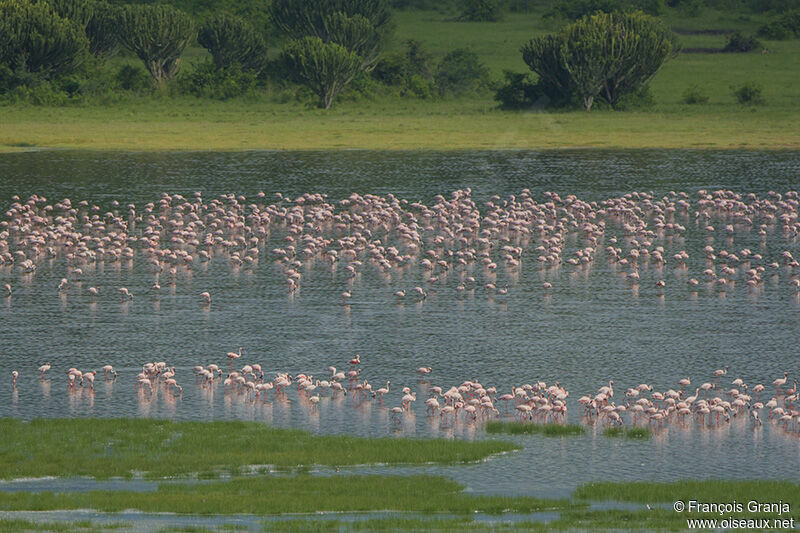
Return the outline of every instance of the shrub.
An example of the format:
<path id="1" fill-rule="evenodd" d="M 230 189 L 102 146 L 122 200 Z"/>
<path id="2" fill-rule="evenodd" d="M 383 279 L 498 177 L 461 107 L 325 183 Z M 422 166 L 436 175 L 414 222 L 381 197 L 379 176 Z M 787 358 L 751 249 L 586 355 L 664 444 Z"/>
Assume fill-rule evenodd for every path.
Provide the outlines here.
<path id="1" fill-rule="evenodd" d="M 179 79 L 179 88 L 182 93 L 189 94 L 199 97 L 220 100 L 226 100 L 255 92 L 257 85 L 257 75 L 252 71 L 245 70 L 237 62 L 226 68 L 220 68 L 212 62 L 206 62 L 199 65 L 191 72 Z"/>
<path id="2" fill-rule="evenodd" d="M 609 13 L 621 11 L 627 12 L 632 11 L 640 11 L 653 16 L 659 16 L 665 13 L 666 7 L 664 0 L 557 0 L 549 10 L 544 14 L 544 18 L 560 18 L 573 21 L 598 12 Z"/>
<path id="3" fill-rule="evenodd" d="M 461 0 L 460 4 L 460 13 L 458 20 L 474 22 L 482 22 L 486 21 L 491 22 L 498 21 L 501 17 L 501 9 L 498 0 Z"/>
<path id="4" fill-rule="evenodd" d="M 513 110 L 531 109 L 537 107 L 545 107 L 550 99 L 543 92 L 541 85 L 532 81 L 529 74 L 523 73 L 517 73 L 506 70 L 504 72 L 504 83 L 496 90 L 494 98 L 499 104 L 500 109 Z"/>
<path id="5" fill-rule="evenodd" d="M 432 76 L 432 70 L 430 64 L 430 56 L 419 41 L 409 40 L 406 44 L 405 51 L 383 55 L 372 72 L 372 76 L 378 81 L 387 85 L 400 88 L 400 95 L 409 95 L 424 98 L 429 97 L 433 93 Z"/>
<path id="6" fill-rule="evenodd" d="M 119 88 L 129 91 L 140 92 L 152 89 L 152 77 L 142 68 L 127 64 L 120 66 L 115 75 L 114 79 Z"/>
<path id="7" fill-rule="evenodd" d="M 74 71 L 83 63 L 87 56 L 89 43 L 83 30 L 77 23 L 60 17 L 46 4 L 34 4 L 17 0 L 0 1 L 0 64 L 5 65 L 11 71 L 17 73 L 29 72 L 45 78 Z"/>
<path id="8" fill-rule="evenodd" d="M 213 61 L 217 68 L 222 69 L 228 68 L 236 64 L 240 65 L 242 70 L 249 70 L 259 73 L 265 68 L 267 56 L 267 45 L 262 35 L 256 31 L 250 23 L 236 16 L 225 14 L 220 14 L 204 22 L 198 33 L 198 42 L 211 53 Z"/>
<path id="9" fill-rule="evenodd" d="M 746 105 L 756 105 L 764 103 L 761 86 L 755 82 L 748 82 L 738 86 L 732 86 L 731 88 L 734 96 L 737 100 L 739 104 Z"/>
<path id="10" fill-rule="evenodd" d="M 694 85 L 687 88 L 682 95 L 682 99 L 683 103 L 691 105 L 705 103 L 709 101 L 708 95 L 697 85 Z"/>
<path id="11" fill-rule="evenodd" d="M 753 36 L 744 34 L 738 31 L 736 31 L 729 36 L 726 46 L 723 48 L 723 52 L 730 52 L 739 53 L 748 52 L 761 47 L 761 43 Z"/>
<path id="12" fill-rule="evenodd" d="M 160 87 L 176 74 L 182 52 L 194 36 L 193 23 L 188 15 L 168 5 L 134 5 L 125 7 L 120 13 L 120 29 L 119 34 L 121 41 L 143 61 L 144 65 Z"/>
<path id="13" fill-rule="evenodd" d="M 800 37 L 800 10 L 790 10 L 783 13 L 776 19 L 764 25 L 759 29 L 758 33 L 761 37 L 772 40 L 782 40 Z"/>
<path id="14" fill-rule="evenodd" d="M 453 51 L 444 56 L 438 66 L 434 76 L 435 82 L 440 94 L 462 94 L 475 91 L 487 85 L 488 79 L 488 70 L 480 61 L 476 53 L 470 50 L 462 48 Z"/>

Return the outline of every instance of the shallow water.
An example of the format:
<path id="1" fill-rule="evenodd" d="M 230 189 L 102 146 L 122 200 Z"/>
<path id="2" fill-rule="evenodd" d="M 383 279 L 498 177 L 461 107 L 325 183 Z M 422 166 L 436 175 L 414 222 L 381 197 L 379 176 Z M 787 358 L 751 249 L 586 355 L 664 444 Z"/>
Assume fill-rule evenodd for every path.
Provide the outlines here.
<path id="1" fill-rule="evenodd" d="M 8 386 L 0 390 L 0 416 L 22 417 L 154 416 L 181 420 L 244 419 L 323 432 L 383 435 L 485 438 L 480 424 L 460 423 L 446 428 L 424 414 L 425 385 L 419 384 L 413 369 L 423 365 L 433 367 L 430 383 L 447 387 L 473 378 L 506 392 L 510 386 L 542 380 L 562 383 L 571 392 L 569 422 L 579 421 L 575 400 L 614 379 L 617 394 L 644 381 L 664 391 L 688 375 L 697 384 L 710 379 L 712 370 L 730 364 L 729 381 L 739 376 L 752 385 L 799 373 L 800 303 L 783 268 L 755 295 L 741 282 L 725 294 L 704 285 L 692 296 L 684 282 L 704 269 L 701 250 L 707 244 L 736 251 L 748 246 L 771 263 L 785 249 L 797 254 L 798 242 L 773 229 L 763 248 L 755 234 L 737 232 L 732 243 L 722 234 L 710 241 L 686 221 L 686 238 L 663 240 L 666 259 L 684 247 L 690 254 L 688 271 L 644 269 L 638 294 L 605 260 L 598 259 L 590 270 L 577 272 L 567 267 L 540 272 L 532 247 L 526 251 L 518 278 L 498 269 L 498 285 L 508 280 L 511 290 L 505 300 L 488 299 L 483 291 L 457 298 L 454 280 L 423 303 L 398 304 L 392 292 L 422 284 L 422 273 L 416 268 L 387 282 L 366 267 L 355 285 L 351 306 L 341 307 L 339 294 L 347 287 L 342 268 L 334 274 L 318 263 L 305 271 L 302 291 L 290 298 L 277 268 L 265 257 L 254 270 L 234 270 L 222 259 L 201 266 L 154 302 L 146 292 L 153 279 L 144 261 L 99 265 L 87 272 L 82 285 L 102 288 L 96 304 L 77 291 L 62 299 L 55 289 L 66 271 L 63 259 L 40 265 L 33 280 L 22 276 L 19 270 L 0 266 L 0 282 L 14 285 L 12 298 L 0 297 L 0 377 L 21 371 L 16 393 Z M 568 151 L 548 152 L 377 153 L 373 152 L 117 154 L 58 152 L 0 154 L 0 208 L 7 209 L 14 194 L 90 200 L 109 210 L 111 200 L 142 205 L 164 192 L 185 194 L 203 190 L 206 201 L 221 193 L 245 194 L 322 192 L 337 200 L 353 192 L 387 194 L 431 204 L 433 196 L 469 186 L 479 206 L 494 193 L 504 197 L 529 187 L 539 201 L 546 190 L 597 201 L 636 190 L 695 192 L 700 189 L 729 188 L 741 193 L 782 192 L 800 187 L 800 152 Z M 558 438 L 540 436 L 504 437 L 524 445 L 524 450 L 470 466 L 402 468 L 398 471 L 443 473 L 463 483 L 473 492 L 565 497 L 580 483 L 596 480 L 672 480 L 690 477 L 800 479 L 800 439 L 769 424 L 754 430 L 744 416 L 718 429 L 669 427 L 645 442 L 605 438 L 591 427 L 585 436 Z M 392 391 L 381 408 L 375 400 L 355 407 L 350 399 L 323 398 L 315 413 L 292 392 L 288 401 L 251 404 L 225 394 L 221 384 L 212 395 L 194 386 L 191 366 L 225 361 L 225 353 L 240 346 L 246 350 L 239 364 L 260 362 L 266 371 L 310 372 L 322 378 L 330 364 L 341 368 L 354 353 L 362 354 L 363 374 L 376 388 L 391 379 Z M 145 401 L 134 392 L 134 378 L 143 363 L 155 359 L 175 365 L 184 390 L 180 399 L 162 392 Z M 95 392 L 68 393 L 62 370 L 70 366 L 96 369 L 111 362 L 121 374 L 114 384 L 98 381 Z M 420 392 L 414 412 L 396 428 L 386 407 L 397 406 L 405 384 Z M 35 368 L 47 360 L 53 364 L 49 381 L 40 383 Z M 115 289 L 125 284 L 137 297 L 121 305 Z M 215 297 L 209 309 L 202 308 L 197 295 L 206 289 Z M 668 283 L 661 299 L 652 285 L 657 278 Z M 540 287 L 545 278 L 554 284 L 549 296 Z M 581 244 L 572 236 L 564 257 Z"/>

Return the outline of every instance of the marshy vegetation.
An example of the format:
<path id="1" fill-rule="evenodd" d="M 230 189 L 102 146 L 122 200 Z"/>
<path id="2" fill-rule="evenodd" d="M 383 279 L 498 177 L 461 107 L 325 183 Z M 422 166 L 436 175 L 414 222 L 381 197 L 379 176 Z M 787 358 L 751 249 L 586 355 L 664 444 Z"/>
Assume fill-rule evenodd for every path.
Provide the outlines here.
<path id="1" fill-rule="evenodd" d="M 602 433 L 608 437 L 623 437 L 627 439 L 650 439 L 652 436 L 652 431 L 648 428 L 638 426 L 634 427 L 629 427 L 611 426 L 604 429 Z"/>
<path id="2" fill-rule="evenodd" d="M 0 419 L 0 475 L 6 479 L 40 476 L 88 476 L 100 479 L 112 477 L 130 477 L 137 473 L 153 478 L 194 474 L 206 476 L 221 471 L 235 473 L 251 470 L 254 465 L 273 465 L 281 467 L 316 464 L 334 466 L 383 463 L 391 464 L 458 463 L 480 461 L 489 455 L 518 449 L 513 443 L 490 440 L 472 442 L 435 439 L 360 438 L 349 436 L 318 436 L 298 430 L 272 428 L 262 424 L 245 422 L 177 422 L 147 419 L 40 419 L 27 422 L 14 419 Z"/>
<path id="3" fill-rule="evenodd" d="M 17 510 L 36 511 L 60 509 L 92 509 L 105 512 L 117 512 L 127 509 L 134 509 L 145 512 L 168 512 L 194 514 L 246 514 L 267 515 L 289 513 L 339 512 L 361 512 L 379 510 L 406 511 L 410 512 L 467 514 L 475 512 L 494 513 L 514 512 L 525 513 L 564 508 L 575 504 L 565 500 L 545 500 L 529 497 L 516 497 L 473 495 L 463 493 L 463 486 L 446 478 L 420 475 L 410 476 L 362 476 L 339 475 L 330 477 L 308 476 L 263 476 L 238 478 L 227 481 L 184 484 L 161 484 L 156 491 L 147 492 L 127 491 L 99 491 L 64 493 L 30 493 L 26 492 L 0 493 L 0 509 L 10 511 Z"/>
<path id="4" fill-rule="evenodd" d="M 575 424 L 543 423 L 511 421 L 489 421 L 486 426 L 487 433 L 492 434 L 498 434 L 503 433 L 516 435 L 527 434 L 539 434 L 556 437 L 559 436 L 582 435 L 586 432 L 583 426 Z"/>

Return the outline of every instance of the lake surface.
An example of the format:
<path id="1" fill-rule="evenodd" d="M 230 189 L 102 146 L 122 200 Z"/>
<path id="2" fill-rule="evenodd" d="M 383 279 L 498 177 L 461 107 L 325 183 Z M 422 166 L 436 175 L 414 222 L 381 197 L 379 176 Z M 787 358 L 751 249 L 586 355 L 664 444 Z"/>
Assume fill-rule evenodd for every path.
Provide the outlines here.
<path id="1" fill-rule="evenodd" d="M 694 293 L 687 290 L 686 279 L 702 278 L 704 245 L 736 251 L 746 247 L 763 256 L 760 265 L 779 260 L 783 250 L 798 254 L 798 238 L 771 227 L 766 242 L 749 230 L 709 237 L 685 216 L 686 236 L 661 240 L 667 267 L 642 269 L 638 291 L 602 256 L 603 242 L 591 268 L 540 268 L 534 243 L 525 249 L 518 274 L 497 267 L 496 285 L 510 284 L 506 298 L 489 298 L 483 288 L 458 296 L 455 274 L 423 302 L 398 301 L 393 292 L 425 284 L 422 268 L 413 267 L 387 279 L 366 266 L 353 284 L 350 305 L 341 306 L 341 293 L 351 287 L 342 268 L 333 271 L 320 261 L 303 268 L 302 290 L 288 295 L 284 277 L 267 253 L 287 234 L 275 229 L 255 268 L 237 268 L 218 258 L 179 275 L 175 287 L 164 286 L 156 302 L 148 290 L 154 279 L 145 259 L 94 265 L 65 297 L 56 288 L 68 271 L 63 257 L 41 262 L 34 276 L 24 276 L 17 267 L 0 266 L 0 285 L 12 283 L 13 297 L 0 297 L 0 377 L 0 416 L 23 417 L 151 416 L 186 420 L 243 419 L 322 432 L 380 435 L 486 438 L 481 424 L 463 422 L 442 426 L 438 417 L 425 417 L 426 386 L 415 376 L 416 367 L 431 366 L 430 384 L 446 387 L 473 379 L 504 392 L 524 383 L 560 381 L 570 392 L 568 422 L 580 422 L 577 398 L 614 380 L 619 403 L 626 388 L 649 382 L 658 390 L 678 389 L 677 380 L 689 376 L 695 388 L 725 364 L 731 367 L 722 384 L 729 388 L 734 377 L 768 386 L 761 401 L 768 399 L 772 381 L 789 371 L 789 383 L 800 374 L 800 298 L 790 285 L 791 273 L 786 267 L 768 275 L 758 292 L 749 290 L 740 271 L 736 285 L 723 292 L 703 282 Z M 688 192 L 694 202 L 697 191 L 724 188 L 760 195 L 800 189 L 800 152 L 589 151 L 402 153 L 341 152 L 162 153 L 43 152 L 0 154 L 0 209 L 7 211 L 14 195 L 96 202 L 105 212 L 113 200 L 142 206 L 166 192 L 187 196 L 201 190 L 206 201 L 222 194 L 257 195 L 324 193 L 333 201 L 354 193 L 388 195 L 432 205 L 434 196 L 469 187 L 479 207 L 494 194 L 504 198 L 528 188 L 539 202 L 547 190 L 594 202 L 636 191 L 653 191 L 658 199 L 670 191 Z M 473 492 L 565 497 L 580 483 L 599 480 L 672 480 L 692 477 L 800 479 L 800 437 L 769 422 L 764 409 L 764 426 L 754 430 L 745 414 L 718 428 L 668 426 L 646 442 L 609 439 L 592 426 L 582 438 L 507 437 L 525 446 L 522 451 L 469 466 L 406 468 L 389 470 L 446 474 L 465 484 Z M 213 394 L 195 387 L 192 366 L 214 362 L 227 368 L 225 354 L 242 346 L 245 354 L 236 364 L 260 363 L 268 374 L 282 371 L 326 377 L 328 365 L 344 368 L 353 354 L 361 354 L 363 376 L 377 388 L 391 380 L 392 390 L 381 407 L 376 400 L 355 406 L 350 398 L 323 398 L 314 411 L 292 391 L 287 401 L 247 402 L 217 386 Z M 162 391 L 149 400 L 135 392 L 135 376 L 148 360 L 174 364 L 184 393 L 177 398 Z M 63 374 L 67 368 L 98 369 L 112 363 L 121 376 L 110 384 L 98 376 L 95 392 L 69 393 Z M 418 402 L 397 427 L 387 408 L 399 405 L 403 385 L 418 391 Z M 684 248 L 690 254 L 686 269 L 675 269 L 668 261 Z M 36 368 L 45 361 L 53 363 L 49 381 L 40 382 Z M 584 244 L 574 234 L 567 241 L 564 258 Z M 117 287 L 129 287 L 136 299 L 121 304 Z M 203 290 L 212 293 L 213 303 L 205 308 L 198 297 Z M 472 274 L 481 288 L 487 279 L 477 264 Z M 90 284 L 101 289 L 95 302 L 84 291 Z M 9 384 L 12 369 L 21 372 L 16 391 Z M 604 239 L 622 234 L 609 225 Z M 665 279 L 663 297 L 653 284 Z"/>

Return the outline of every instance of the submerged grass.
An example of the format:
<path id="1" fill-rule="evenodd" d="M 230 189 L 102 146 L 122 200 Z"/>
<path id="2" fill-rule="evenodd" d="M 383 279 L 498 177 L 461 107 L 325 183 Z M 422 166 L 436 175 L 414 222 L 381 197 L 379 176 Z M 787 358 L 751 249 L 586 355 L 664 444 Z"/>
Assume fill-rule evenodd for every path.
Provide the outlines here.
<path id="1" fill-rule="evenodd" d="M 92 509 L 104 512 L 117 512 L 127 509 L 135 509 L 144 512 L 165 512 L 226 515 L 243 513 L 261 515 L 289 513 L 338 512 L 359 512 L 385 510 L 432 513 L 437 512 L 463 514 L 474 512 L 494 513 L 511 512 L 528 513 L 546 509 L 564 508 L 576 504 L 565 500 L 544 500 L 527 497 L 483 496 L 465 494 L 461 485 L 444 477 L 418 476 L 349 476 L 315 477 L 311 476 L 281 477 L 264 476 L 233 479 L 229 481 L 198 484 L 161 484 L 156 491 L 148 492 L 125 491 L 100 491 L 65 493 L 32 493 L 26 492 L 0 493 L 0 510 L 28 511 L 76 509 Z"/>
<path id="2" fill-rule="evenodd" d="M 611 426 L 603 429 L 603 435 L 610 437 L 623 437 L 629 439 L 650 439 L 652 436 L 652 431 L 647 428 L 641 427 L 621 427 Z"/>
<path id="3" fill-rule="evenodd" d="M 205 477 L 212 477 L 215 471 L 238 473 L 256 465 L 273 465 L 287 467 L 316 464 L 334 466 L 383 463 L 397 464 L 450 463 L 475 462 L 493 454 L 519 449 L 515 444 L 493 440 L 472 442 L 438 439 L 361 438 L 343 435 L 319 436 L 298 430 L 280 429 L 253 422 L 175 422 L 164 420 L 126 419 L 40 419 L 27 422 L 14 419 L 0 419 L 0 477 L 5 479 L 46 476 L 89 476 L 97 478 L 130 477 L 135 473 L 143 473 L 151 478 L 201 473 Z"/>
<path id="4" fill-rule="evenodd" d="M 558 436 L 581 435 L 585 433 L 584 427 L 576 424 L 566 424 L 548 423 L 542 424 L 527 422 L 519 422 L 489 421 L 486 426 L 487 433 L 494 434 L 504 433 L 517 435 L 522 434 L 542 434 L 546 436 Z"/>
<path id="5" fill-rule="evenodd" d="M 736 517 L 800 518 L 800 485 L 789 481 L 741 480 L 713 480 L 685 480 L 667 483 L 645 482 L 601 482 L 582 485 L 574 492 L 574 497 L 579 500 L 619 501 L 643 503 L 672 503 L 678 500 L 685 502 L 692 500 L 703 502 L 740 502 L 744 508 L 742 513 L 731 513 Z M 784 502 L 789 504 L 791 513 L 778 516 L 777 512 L 765 512 L 760 509 L 755 512 L 748 510 L 747 505 L 751 500 L 764 503 Z M 719 513 L 711 513 L 713 518 L 719 518 Z M 693 518 L 703 513 L 692 513 Z M 687 504 L 686 513 L 690 512 Z"/>

